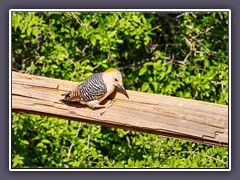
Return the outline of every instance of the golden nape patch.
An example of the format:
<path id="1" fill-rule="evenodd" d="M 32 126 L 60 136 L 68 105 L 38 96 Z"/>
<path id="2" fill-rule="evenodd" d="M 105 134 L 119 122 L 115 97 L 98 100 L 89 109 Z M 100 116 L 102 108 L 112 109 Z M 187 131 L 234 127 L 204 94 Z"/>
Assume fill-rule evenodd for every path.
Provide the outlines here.
<path id="1" fill-rule="evenodd" d="M 105 72 L 110 73 L 108 72 L 112 72 L 116 70 L 115 68 L 110 68 L 105 71 Z"/>

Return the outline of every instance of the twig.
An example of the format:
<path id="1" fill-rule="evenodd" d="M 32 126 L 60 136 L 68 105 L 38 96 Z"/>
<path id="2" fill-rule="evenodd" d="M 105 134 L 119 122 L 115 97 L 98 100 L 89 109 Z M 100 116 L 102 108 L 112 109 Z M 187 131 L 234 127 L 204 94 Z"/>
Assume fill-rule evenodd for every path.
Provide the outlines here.
<path id="1" fill-rule="evenodd" d="M 83 49 L 84 50 L 80 50 L 77 46 L 76 49 L 78 52 L 83 53 L 87 48 L 92 47 L 90 45 L 86 44 Z"/>
<path id="2" fill-rule="evenodd" d="M 177 19 L 185 15 L 187 12 L 185 12 L 181 14 L 175 17 L 177 18 Z"/>
<path id="3" fill-rule="evenodd" d="M 197 15 L 192 12 L 189 13 L 194 17 L 194 18 L 197 22 L 197 18 L 196 20 L 197 16 Z"/>
<path id="4" fill-rule="evenodd" d="M 132 148 L 131 143 L 131 141 L 128 135 L 127 135 L 130 131 L 131 130 L 127 130 L 125 134 L 127 142 L 128 142 L 128 147 L 131 148 Z"/>
<path id="5" fill-rule="evenodd" d="M 221 82 L 220 85 L 221 83 L 222 93 L 225 94 L 224 90 L 224 86 Z"/>
<path id="6" fill-rule="evenodd" d="M 25 72 L 25 74 L 29 74 L 29 73 L 31 69 L 34 64 L 33 60 L 32 59 L 30 67 L 28 67 L 28 68 Z"/>
<path id="7" fill-rule="evenodd" d="M 184 36 L 185 41 L 187 45 L 191 48 L 193 48 L 193 46 L 191 42 L 190 42 L 186 36 Z"/>
<path id="8" fill-rule="evenodd" d="M 187 61 L 192 52 L 190 51 L 184 59 L 183 62 L 183 64 L 186 64 Z"/>
<path id="9" fill-rule="evenodd" d="M 214 159 L 213 160 L 222 162 L 224 164 L 228 164 L 228 162 L 224 162 L 222 159 L 218 159 L 214 157 L 210 156 L 205 156 L 209 159 L 206 160 L 210 159 Z"/>
<path id="10" fill-rule="evenodd" d="M 128 143 L 128 147 L 131 149 L 132 148 L 130 139 L 128 135 L 127 134 L 126 139 Z"/>
<path id="11" fill-rule="evenodd" d="M 223 83 L 220 83 L 221 85 L 223 95 L 225 96 L 226 94 L 224 90 L 224 86 Z M 228 105 L 228 100 L 226 98 L 226 102 Z"/>
<path id="12" fill-rule="evenodd" d="M 177 153 L 182 154 L 196 154 L 196 152 L 194 151 L 179 151 L 181 152 L 177 151 L 172 152 L 173 156 L 175 154 L 179 154 Z"/>
<path id="13" fill-rule="evenodd" d="M 97 65 L 92 68 L 92 72 L 93 71 L 101 65 L 103 64 L 103 61 L 97 64 Z M 108 58 L 106 60 L 110 62 L 113 61 L 113 57 L 112 59 L 109 55 Z"/>
<path id="14" fill-rule="evenodd" d="M 75 62 L 76 64 L 76 62 L 80 62 L 86 59 L 92 55 L 94 53 L 91 53 L 89 54 L 83 58 Z"/>
<path id="15" fill-rule="evenodd" d="M 75 65 L 78 61 L 79 63 L 87 58 L 93 54 L 91 53 L 89 54 L 83 58 L 74 62 L 72 61 L 71 63 Z M 71 77 L 71 82 L 73 80 L 76 70 L 76 65 L 75 67 Z"/>
<path id="16" fill-rule="evenodd" d="M 186 36 L 192 39 L 192 41 L 193 39 L 195 43 L 196 41 L 196 45 L 197 44 L 205 49 L 207 54 L 215 54 L 216 52 L 209 50 L 205 45 L 201 43 L 196 39 L 189 34 L 187 34 L 183 32 L 184 37 L 186 37 Z"/>
<path id="17" fill-rule="evenodd" d="M 157 29 L 163 25 L 159 25 L 154 27 L 150 30 L 148 31 L 152 31 L 156 29 Z"/>
<path id="18" fill-rule="evenodd" d="M 84 27 L 86 31 L 87 30 L 89 30 L 87 28 L 81 20 L 82 19 L 79 19 L 75 16 L 73 12 L 71 12 L 72 15 L 79 25 Z"/>
<path id="19" fill-rule="evenodd" d="M 175 60 L 174 57 L 174 53 L 172 57 L 173 58 L 168 57 L 164 57 L 165 60 L 170 61 L 167 63 L 171 63 L 181 65 L 185 65 L 186 64 L 188 59 L 192 52 L 191 50 L 186 56 L 183 61 L 181 60 Z"/>
<path id="20" fill-rule="evenodd" d="M 28 60 L 30 57 L 28 57 L 22 60 L 23 65 L 27 59 Z"/>
<path id="21" fill-rule="evenodd" d="M 157 161 L 159 162 L 160 161 L 161 153 L 162 141 L 162 137 L 158 145 Z"/>
<path id="22" fill-rule="evenodd" d="M 71 152 L 71 151 L 73 147 L 75 142 L 75 138 L 77 138 L 79 134 L 81 127 L 82 123 L 80 122 L 78 126 L 78 127 L 75 137 L 72 142 L 69 149 L 68 154 L 68 159 L 69 159 Z"/>
<path id="23" fill-rule="evenodd" d="M 90 131 L 90 127 L 88 127 L 88 132 L 87 145 L 87 151 L 89 149 L 90 139 L 91 134 Z"/>

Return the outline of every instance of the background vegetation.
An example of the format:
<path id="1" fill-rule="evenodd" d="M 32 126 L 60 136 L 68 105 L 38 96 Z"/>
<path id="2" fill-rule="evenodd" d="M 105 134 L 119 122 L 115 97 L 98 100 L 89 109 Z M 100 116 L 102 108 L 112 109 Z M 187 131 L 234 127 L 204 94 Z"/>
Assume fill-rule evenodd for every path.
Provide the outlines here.
<path id="1" fill-rule="evenodd" d="M 110 67 L 117 67 L 123 74 L 125 87 L 132 90 L 200 100 L 228 105 L 228 12 L 171 12 L 167 13 L 105 12 L 88 13 L 84 12 L 13 12 L 12 17 L 12 60 L 13 68 L 19 71 L 31 74 L 75 81 L 81 81 L 94 73 L 103 71 Z M 228 149 L 173 139 L 165 138 L 155 135 L 76 122 L 67 123 L 67 121 L 51 117 L 25 114 L 12 114 L 12 168 L 31 167 L 69 167 L 92 168 L 130 168 L 134 167 L 161 168 L 228 168 Z"/>

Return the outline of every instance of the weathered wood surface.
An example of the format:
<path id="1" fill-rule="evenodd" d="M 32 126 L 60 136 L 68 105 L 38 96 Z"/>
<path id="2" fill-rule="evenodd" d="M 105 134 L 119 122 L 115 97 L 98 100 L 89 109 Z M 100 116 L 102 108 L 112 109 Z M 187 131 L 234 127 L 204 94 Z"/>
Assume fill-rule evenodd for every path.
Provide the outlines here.
<path id="1" fill-rule="evenodd" d="M 216 145 L 224 146 L 228 147 L 228 106 L 205 102 L 161 95 L 137 92 L 128 90 L 129 100 L 123 94 L 114 92 L 109 98 L 115 98 L 113 106 L 108 109 L 108 111 L 101 116 L 100 114 L 104 109 L 93 110 L 77 103 L 64 104 L 59 100 L 63 99 L 61 95 L 79 83 L 63 80 L 55 79 L 12 72 L 12 112 L 23 112 L 27 113 L 45 115 L 97 124 L 105 126 L 115 127 L 156 134 L 163 136 Z M 102 103 L 110 103 L 108 101 Z"/>

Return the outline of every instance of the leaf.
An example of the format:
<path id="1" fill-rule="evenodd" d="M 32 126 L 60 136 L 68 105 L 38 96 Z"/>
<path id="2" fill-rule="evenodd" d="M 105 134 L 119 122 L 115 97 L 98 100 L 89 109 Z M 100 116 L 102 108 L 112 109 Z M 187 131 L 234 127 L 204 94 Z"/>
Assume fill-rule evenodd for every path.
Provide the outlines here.
<path id="1" fill-rule="evenodd" d="M 29 142 L 26 140 L 21 140 L 21 143 L 25 145 L 29 145 Z"/>
<path id="2" fill-rule="evenodd" d="M 166 74 L 170 73 L 172 69 L 172 64 L 168 64 L 167 69 L 168 67 Z"/>
<path id="3" fill-rule="evenodd" d="M 153 64 L 153 68 L 158 71 L 162 69 L 161 60 L 158 60 L 157 62 Z"/>
<path id="4" fill-rule="evenodd" d="M 90 43 L 91 41 L 92 45 L 96 45 L 96 38 L 94 34 L 92 34 L 90 38 Z"/>
<path id="5" fill-rule="evenodd" d="M 94 74 L 91 72 L 87 72 L 89 73 L 84 74 L 84 78 L 88 78 L 89 77 Z"/>
<path id="6" fill-rule="evenodd" d="M 159 75 L 159 80 L 162 80 L 165 76 L 165 72 L 160 72 Z"/>
<path id="7" fill-rule="evenodd" d="M 156 82 L 152 82 L 152 83 L 154 90 L 155 94 L 156 93 L 158 89 L 158 83 Z"/>
<path id="8" fill-rule="evenodd" d="M 58 66 L 55 64 L 54 64 L 50 66 L 52 67 L 50 68 L 57 69 L 58 69 Z"/>
<path id="9" fill-rule="evenodd" d="M 172 149 L 176 151 L 181 151 L 182 150 L 181 146 L 177 146 Z"/>
<path id="10" fill-rule="evenodd" d="M 190 98 L 191 97 L 191 93 L 188 91 L 186 92 L 184 92 L 184 98 Z"/>
<path id="11" fill-rule="evenodd" d="M 142 76 L 144 74 L 146 74 L 144 73 L 148 70 L 147 69 L 146 67 L 142 67 L 139 72 L 139 76 Z"/>
<path id="12" fill-rule="evenodd" d="M 148 37 L 144 37 L 144 44 L 145 46 L 148 45 L 151 40 L 151 38 L 147 36 Z"/>
<path id="13" fill-rule="evenodd" d="M 134 166 L 134 162 L 130 157 L 128 160 L 128 164 L 131 168 L 132 167 Z"/>
<path id="14" fill-rule="evenodd" d="M 141 15 L 142 21 L 145 25 L 146 23 L 147 25 L 147 21 L 144 15 L 142 17 Z"/>
<path id="15" fill-rule="evenodd" d="M 150 86 L 149 87 L 149 83 L 145 82 L 145 84 L 144 82 L 141 88 L 141 91 L 144 92 L 148 90 Z"/>
<path id="16" fill-rule="evenodd" d="M 29 27 L 27 29 L 27 35 L 30 36 L 31 36 L 32 29 L 33 28 Z"/>
<path id="17" fill-rule="evenodd" d="M 95 37 L 96 39 L 101 40 L 102 40 L 102 36 L 101 36 L 98 34 L 96 34 Z"/>
<path id="18" fill-rule="evenodd" d="M 116 36 L 114 35 L 118 32 L 116 31 L 110 31 L 112 32 L 108 32 L 108 38 L 112 38 L 114 36 Z"/>
<path id="19" fill-rule="evenodd" d="M 38 148 L 43 147 L 44 147 L 43 143 L 41 142 L 37 144 L 36 147 L 40 147 Z"/>
<path id="20" fill-rule="evenodd" d="M 116 42 L 121 44 L 121 43 L 125 42 L 123 40 L 119 39 L 117 39 Z"/>
<path id="21" fill-rule="evenodd" d="M 163 59 L 166 54 L 165 52 L 162 52 L 158 50 L 156 50 L 156 59 Z"/>
<path id="22" fill-rule="evenodd" d="M 70 32 L 72 37 L 74 37 L 75 30 L 73 29 L 75 28 L 71 28 Z"/>
<path id="23" fill-rule="evenodd" d="M 134 15 L 132 17 L 135 22 L 140 23 L 140 18 L 138 16 Z"/>
<path id="24" fill-rule="evenodd" d="M 12 159 L 13 164 L 12 165 L 13 167 L 17 167 L 17 165 L 21 165 L 24 164 L 23 159 L 24 161 L 24 157 L 17 155 Z"/>
<path id="25" fill-rule="evenodd" d="M 42 143 L 51 144 L 51 141 L 47 140 L 48 139 L 44 139 L 41 141 Z"/>
<path id="26" fill-rule="evenodd" d="M 106 64 L 101 64 L 101 66 L 105 69 L 109 68 L 110 67 Z"/>

